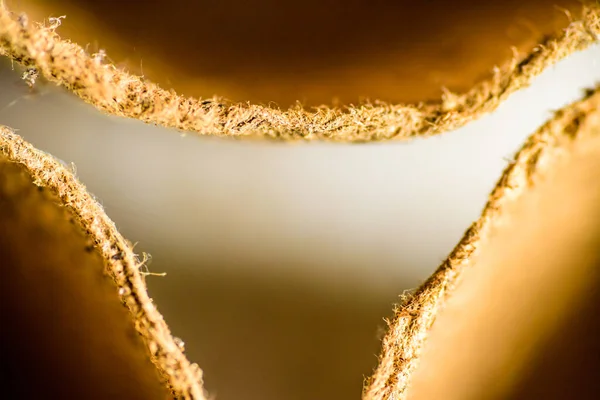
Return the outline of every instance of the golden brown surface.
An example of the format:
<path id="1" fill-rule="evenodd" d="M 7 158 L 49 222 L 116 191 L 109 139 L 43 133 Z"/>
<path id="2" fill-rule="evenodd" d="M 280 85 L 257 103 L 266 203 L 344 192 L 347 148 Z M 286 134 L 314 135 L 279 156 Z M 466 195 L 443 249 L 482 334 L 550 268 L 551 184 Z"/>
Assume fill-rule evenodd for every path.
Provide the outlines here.
<path id="1" fill-rule="evenodd" d="M 3 398 L 88 399 L 149 399 L 164 400 L 168 395 L 147 355 L 147 349 L 131 323 L 130 316 L 120 302 L 115 284 L 105 272 L 103 261 L 90 239 L 84 235 L 73 216 L 49 190 L 36 186 L 22 166 L 9 161 L 0 153 L 0 272 L 0 320 L 2 336 Z"/>
<path id="2" fill-rule="evenodd" d="M 515 54 L 469 90 L 459 94 L 447 92 L 437 101 L 428 103 L 402 104 L 389 104 L 380 99 L 373 103 L 335 107 L 305 108 L 300 105 L 284 110 L 258 104 L 233 102 L 217 97 L 208 100 L 182 96 L 171 90 L 165 90 L 145 78 L 128 73 L 100 54 L 64 39 L 56 32 L 62 28 L 60 19 L 49 20 L 40 26 L 5 8 L 0 8 L 0 53 L 27 67 L 32 68 L 43 77 L 66 88 L 104 112 L 203 135 L 263 137 L 290 140 L 324 140 L 358 142 L 429 136 L 456 129 L 493 110 L 513 93 L 529 85 L 531 81 L 543 71 L 565 57 L 596 42 L 600 36 L 600 4 L 590 1 L 570 19 L 565 17 L 564 24 L 551 35 L 542 37 L 529 53 Z M 278 90 L 287 90 L 282 85 Z"/>
<path id="3" fill-rule="evenodd" d="M 89 398 L 82 393 L 93 390 L 85 379 L 104 380 L 106 395 L 99 389 L 99 398 L 110 398 L 110 390 L 134 390 L 143 398 L 150 398 L 158 389 L 161 396 L 166 395 L 159 382 L 178 398 L 203 399 L 202 373 L 198 366 L 189 362 L 149 296 L 141 271 L 142 263 L 133 252 L 132 247 L 120 234 L 101 206 L 67 168 L 50 155 L 36 149 L 17 135 L 9 127 L 0 126 L 0 156 L 8 171 L 3 183 L 1 212 L 7 214 L 0 233 L 1 247 L 6 249 L 7 266 L 12 266 L 5 277 L 10 278 L 14 275 L 15 284 L 1 293 L 6 296 L 7 312 L 13 319 L 26 318 L 25 322 L 16 323 L 12 339 L 32 348 L 41 346 L 52 355 L 43 357 L 48 369 L 53 365 L 49 358 L 70 355 L 81 358 L 77 366 L 69 361 L 64 371 L 56 370 L 61 377 L 78 376 L 81 365 L 89 361 L 102 370 L 81 371 L 83 385 L 75 384 L 77 398 Z M 27 340 L 29 334 L 44 335 L 44 326 L 58 331 L 51 342 Z M 66 380 L 53 389 L 59 398 L 69 389 Z M 36 275 L 36 261 L 47 270 L 47 279 L 36 281 L 43 275 Z M 138 351 L 127 347 L 127 341 L 137 340 Z M 57 320 L 55 313 L 69 310 L 67 317 Z M 116 388 L 112 389 L 105 379 L 114 379 Z M 38 197 L 47 191 L 52 201 Z M 19 281 L 23 274 L 33 280 Z M 36 296 L 49 290 L 46 298 Z M 4 279 L 3 283 L 11 285 L 11 279 Z M 24 358 L 25 365 L 35 360 Z M 132 362 L 130 369 L 123 363 Z M 13 373 L 20 374 L 18 365 Z M 94 262 L 88 269 L 84 264 Z M 18 168 L 19 174 L 11 172 Z M 10 180 L 17 177 L 16 184 Z M 32 182 L 43 188 L 39 190 Z M 151 368 L 150 359 L 156 368 Z"/>
<path id="4" fill-rule="evenodd" d="M 308 0 L 298 1 L 253 0 L 211 1 L 178 0 L 174 1 L 64 0 L 28 0 L 19 2 L 25 12 L 33 5 L 37 8 L 35 19 L 67 15 L 60 34 L 88 48 L 92 53 L 104 48 L 115 63 L 125 65 L 136 73 L 143 72 L 147 78 L 187 96 L 202 97 L 222 96 L 231 100 L 258 103 L 274 102 L 284 109 L 300 101 L 308 105 L 357 103 L 364 98 L 394 103 L 414 103 L 441 98 L 443 85 L 453 92 L 465 92 L 483 79 L 491 76 L 493 68 L 507 64 L 513 57 L 512 46 L 527 54 L 548 35 L 553 34 L 570 23 L 562 8 L 577 11 L 580 3 L 576 0 L 432 1 L 397 0 Z"/>
<path id="5" fill-rule="evenodd" d="M 451 400 L 592 399 L 600 389 L 600 371 L 597 367 L 600 349 L 597 338 L 600 331 L 600 185 L 597 178 L 600 174 L 600 134 L 574 148 L 567 146 L 568 158 L 555 165 L 552 171 L 541 179 L 539 186 L 524 194 L 522 200 L 506 208 L 503 216 L 499 217 L 480 254 L 463 274 L 454 292 L 437 318 L 424 349 L 420 365 L 414 374 L 408 399 L 421 400 L 440 398 Z"/>
<path id="6" fill-rule="evenodd" d="M 505 348 L 488 345 L 492 351 L 514 350 L 516 345 L 507 332 L 518 332 L 523 340 L 537 341 L 526 333 L 527 325 L 517 325 L 530 316 L 513 317 L 508 325 L 502 324 L 502 296 L 497 296 L 487 303 L 485 298 L 494 290 L 502 291 L 501 281 L 491 281 L 487 291 L 478 291 L 481 285 L 464 283 L 467 294 L 471 286 L 479 296 L 471 296 L 471 302 L 455 308 L 454 316 L 465 318 L 471 308 L 481 316 L 490 312 L 490 324 L 480 323 L 476 314 L 470 326 L 447 317 L 447 322 L 437 322 L 439 338 L 432 336 L 431 350 L 420 368 L 420 358 L 430 330 L 449 300 L 450 308 L 464 293 L 455 287 L 463 275 L 475 270 L 486 276 L 494 276 L 505 260 L 517 269 L 530 267 L 536 254 L 548 255 L 548 276 L 539 276 L 540 282 L 529 276 L 531 285 L 537 289 L 546 288 L 548 293 L 559 280 L 549 272 L 569 275 L 571 260 L 582 267 L 572 278 L 576 286 L 571 292 L 586 290 L 585 272 L 597 263 L 598 237 L 596 225 L 600 192 L 596 182 L 599 168 L 598 155 L 600 148 L 600 87 L 586 93 L 585 98 L 564 108 L 529 138 L 505 171 L 492 192 L 480 218 L 472 224 L 449 256 L 429 279 L 397 309 L 385 338 L 379 365 L 365 389 L 365 399 L 407 398 L 407 391 L 413 383 L 413 374 L 416 370 L 416 399 L 425 399 L 451 396 L 443 390 L 456 392 L 456 399 L 462 399 L 473 389 L 481 397 L 491 383 L 484 374 L 512 364 L 526 363 L 521 353 L 506 357 L 502 362 L 487 356 L 485 342 L 491 338 L 485 330 L 495 321 L 498 329 L 507 330 L 498 334 L 504 336 Z M 528 306 L 535 305 L 532 322 L 539 331 L 546 329 L 550 334 L 552 328 L 543 317 L 549 314 L 542 299 L 533 298 L 522 288 L 523 293 L 515 291 L 509 297 Z M 536 249 L 531 254 L 524 252 L 529 261 L 522 264 L 514 254 L 504 255 L 513 251 L 507 244 L 498 251 L 492 239 L 504 225 L 505 238 L 519 237 L 517 249 Z M 565 223 L 563 237 L 556 231 L 547 253 L 543 235 Z M 479 361 L 489 362 L 488 369 L 474 361 L 470 366 L 474 370 L 456 367 L 462 362 L 467 365 L 468 355 L 477 356 Z M 486 257 L 489 251 L 501 264 L 478 262 L 478 256 Z M 522 281 L 512 271 L 501 277 L 511 284 Z M 531 220 L 520 221 L 519 207 L 527 207 Z M 454 329 L 466 329 L 453 336 L 445 336 L 444 326 Z M 475 339 L 480 330 L 483 346 L 477 348 Z M 547 218 L 548 226 L 537 224 L 538 218 Z M 499 386 L 510 385 L 492 374 Z M 546 264 L 535 260 L 539 273 Z M 496 396 L 496 388 L 490 388 L 486 395 Z M 547 181 L 558 180 L 558 191 Z M 456 360 L 444 356 L 443 352 L 456 355 Z M 523 231 L 528 232 L 530 236 L 518 236 Z M 572 215 L 565 214 L 565 210 L 573 210 Z M 562 171 L 571 165 L 573 170 Z M 566 239 L 563 248 L 560 239 Z M 548 279 L 545 286 L 542 279 Z"/>

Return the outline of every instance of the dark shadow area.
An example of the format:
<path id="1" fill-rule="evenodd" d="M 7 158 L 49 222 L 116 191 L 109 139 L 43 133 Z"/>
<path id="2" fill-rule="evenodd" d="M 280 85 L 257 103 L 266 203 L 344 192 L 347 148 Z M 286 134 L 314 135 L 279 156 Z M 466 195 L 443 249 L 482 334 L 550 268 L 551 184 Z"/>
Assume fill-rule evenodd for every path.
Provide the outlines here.
<path id="1" fill-rule="evenodd" d="M 522 400 L 537 399 L 556 400 L 573 399 L 588 400 L 597 399 L 600 394 L 600 304 L 600 274 L 596 274 L 594 284 L 589 286 L 591 290 L 580 295 L 585 300 L 579 308 L 572 309 L 570 315 L 557 331 L 553 332 L 548 342 L 528 367 L 528 372 L 510 395 L 510 400 Z M 600 252 L 595 266 L 600 270 Z"/>

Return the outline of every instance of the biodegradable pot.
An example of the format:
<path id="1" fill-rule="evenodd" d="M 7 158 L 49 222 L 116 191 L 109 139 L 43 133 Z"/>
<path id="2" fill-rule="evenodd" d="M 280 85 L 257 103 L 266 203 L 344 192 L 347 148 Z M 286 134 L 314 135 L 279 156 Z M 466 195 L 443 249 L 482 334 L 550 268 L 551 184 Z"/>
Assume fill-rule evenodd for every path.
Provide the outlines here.
<path id="1" fill-rule="evenodd" d="M 8 398 L 82 398 L 165 399 L 169 392 L 160 384 L 159 377 L 148 356 L 148 350 L 135 330 L 131 317 L 120 303 L 117 288 L 105 271 L 106 262 L 96 248 L 96 243 L 82 227 L 78 215 L 65 206 L 65 200 L 57 195 L 49 174 L 36 177 L 30 168 L 34 159 L 22 159 L 20 151 L 31 149 L 7 128 L 1 128 L 0 133 L 0 259 L 3 277 L 0 293 L 4 382 L 4 395 Z M 46 163 L 40 158 L 38 168 L 55 168 L 54 162 Z M 65 196 L 80 195 L 74 192 Z M 30 150 L 30 157 L 37 153 Z"/>
<path id="2" fill-rule="evenodd" d="M 593 366 L 600 353 L 593 339 L 597 330 L 600 198 L 600 90 L 596 88 L 563 110 L 531 136 L 501 177 L 484 211 L 438 270 L 398 307 L 383 342 L 379 365 L 365 385 L 363 399 L 587 398 L 599 390 L 598 369 Z M 598 40 L 600 8 L 593 2 L 584 8 L 569 1 L 561 11 L 535 0 L 520 8 L 515 3 L 482 5 L 474 11 L 440 2 L 409 15 L 423 18 L 396 30 L 394 16 L 406 11 L 408 2 L 353 5 L 346 10 L 365 24 L 372 19 L 359 10 L 379 10 L 382 22 L 369 25 L 388 39 L 377 43 L 390 50 L 399 42 L 408 73 L 391 74 L 381 86 L 369 84 L 369 70 L 382 71 L 386 64 L 363 54 L 386 52 L 370 47 L 376 37 L 349 34 L 357 25 L 333 18 L 342 5 L 326 2 L 323 10 L 307 1 L 307 14 L 284 12 L 319 28 L 309 34 L 306 44 L 338 31 L 332 21 L 346 29 L 344 37 L 356 45 L 348 65 L 366 59 L 358 68 L 365 80 L 349 86 L 334 84 L 327 90 L 345 100 L 361 94 L 361 86 L 371 88 L 380 102 L 355 106 L 294 107 L 286 110 L 253 104 L 183 97 L 113 66 L 99 49 L 92 53 L 56 34 L 62 18 L 35 25 L 30 16 L 59 5 L 32 6 L 29 17 L 0 8 L 0 53 L 28 67 L 30 84 L 38 73 L 106 112 L 202 134 L 358 141 L 430 135 L 456 128 L 490 110 L 554 62 Z M 103 210 L 75 177 L 50 155 L 35 149 L 5 126 L 0 129 L 0 251 L 3 273 L 2 305 L 3 337 L 12 397 L 91 398 L 206 398 L 199 367 L 189 362 L 147 293 L 139 261 Z M 187 15 L 204 15 L 188 9 L 149 23 L 149 42 L 156 50 L 156 71 L 182 71 L 182 60 L 199 60 L 226 53 L 230 56 L 198 70 L 199 79 L 208 79 L 221 63 L 233 66 L 223 71 L 232 82 L 244 82 L 255 73 L 272 78 L 283 103 L 296 86 L 321 103 L 321 94 L 309 91 L 315 81 L 292 73 L 271 74 L 269 68 L 298 62 L 296 51 L 303 36 L 294 31 L 295 45 L 278 36 L 258 43 L 275 52 L 272 58 L 259 57 L 244 70 L 232 58 L 250 56 L 227 50 L 228 39 L 219 36 L 195 56 L 185 51 L 179 63 L 169 50 L 187 49 L 200 38 L 167 28 L 184 24 Z M 106 26 L 115 24 L 105 45 L 111 55 L 127 49 L 131 28 L 149 21 L 127 12 L 158 14 L 155 9 L 124 8 L 95 11 Z M 401 88 L 412 71 L 434 71 L 444 53 L 429 54 L 416 45 L 444 37 L 452 31 L 464 54 L 443 66 L 443 78 L 423 79 L 414 90 L 388 90 L 393 85 Z M 281 22 L 280 10 L 267 1 L 254 8 L 241 5 L 224 10 L 235 21 L 253 14 L 257 32 L 272 32 L 271 19 Z M 80 19 L 78 43 L 89 43 L 93 35 L 106 32 L 89 22 L 87 13 L 68 5 L 64 8 Z M 333 77 L 338 65 L 320 55 L 328 49 L 305 46 L 306 68 L 322 69 L 316 64 L 324 62 Z M 466 50 L 481 43 L 514 43 L 520 52 L 508 55 Z M 529 36 L 506 37 L 520 10 L 530 12 Z M 272 101 L 268 90 L 249 84 L 230 95 Z M 454 86 L 464 94 L 443 93 L 441 100 L 428 102 L 442 85 Z M 478 31 L 484 26 L 497 38 L 480 37 Z M 389 37 L 391 32 L 403 31 L 401 42 Z M 109 2 L 88 3 L 88 12 Z M 316 24 L 322 14 L 332 27 Z M 410 101 L 414 104 L 390 104 L 397 101 Z M 390 51 L 397 64 L 399 52 Z M 256 39 L 243 37 L 240 44 Z M 181 86 L 183 92 L 198 90 Z"/>
<path id="3" fill-rule="evenodd" d="M 362 98 L 393 103 L 414 103 L 441 98 L 443 85 L 454 92 L 466 92 L 514 57 L 513 48 L 523 55 L 531 53 L 535 46 L 569 24 L 568 11 L 578 18 L 581 6 L 579 0 L 512 0 L 483 2 L 475 0 L 444 1 L 372 0 L 304 0 L 296 3 L 271 0 L 232 0 L 227 2 L 182 0 L 167 2 L 152 0 L 143 2 L 111 0 L 28 0 L 19 3 L 38 20 L 66 15 L 60 34 L 84 46 L 90 54 L 104 50 L 111 59 L 163 86 L 189 96 L 211 98 L 216 94 L 234 101 L 268 104 L 272 101 L 284 109 L 299 101 L 308 105 L 357 104 Z"/>
<path id="4" fill-rule="evenodd" d="M 349 5 L 344 2 L 308 2 L 303 5 L 274 6 L 270 0 L 254 2 L 172 3 L 167 11 L 157 6 L 139 7 L 135 2 L 89 1 L 76 6 L 60 2 L 31 2 L 30 13 L 40 19 L 52 15 L 41 28 L 17 13 L 3 12 L 0 20 L 1 52 L 31 67 L 48 79 L 64 86 L 103 111 L 200 134 L 234 136 L 263 136 L 282 139 L 320 139 L 356 142 L 431 135 L 455 129 L 492 110 L 511 93 L 525 86 L 549 65 L 597 41 L 600 31 L 600 6 L 592 0 L 583 8 L 579 0 L 556 1 L 552 7 L 542 0 L 493 2 L 446 2 L 382 1 Z M 126 54 L 130 68 L 145 60 L 144 72 L 167 87 L 181 90 L 180 95 L 116 67 L 110 60 L 122 61 Z M 191 65 L 202 90 L 194 89 L 193 79 L 185 76 L 180 85 L 170 83 L 186 65 Z M 216 70 L 233 88 L 226 91 L 210 73 Z M 323 53 L 332 54 L 333 48 L 346 55 L 344 59 L 323 57 Z M 376 26 L 373 31 L 361 29 L 356 20 Z M 56 29 L 82 46 L 61 40 Z M 309 102 L 288 107 L 291 99 Z M 247 57 L 248 53 L 259 54 L 254 63 Z M 286 29 L 273 29 L 272 24 L 283 24 Z M 60 18 L 68 12 L 69 24 Z M 363 96 L 372 101 L 358 103 Z M 332 37 L 341 38 L 329 46 Z M 221 60 L 231 66 L 222 69 Z M 342 100 L 335 102 L 328 100 L 336 96 Z M 299 33 L 294 26 L 306 27 Z M 202 95 L 200 99 L 183 95 Z M 310 94 L 315 90 L 326 94 Z M 248 46 L 248 39 L 257 46 Z M 400 37 L 389 33 L 400 32 Z"/>

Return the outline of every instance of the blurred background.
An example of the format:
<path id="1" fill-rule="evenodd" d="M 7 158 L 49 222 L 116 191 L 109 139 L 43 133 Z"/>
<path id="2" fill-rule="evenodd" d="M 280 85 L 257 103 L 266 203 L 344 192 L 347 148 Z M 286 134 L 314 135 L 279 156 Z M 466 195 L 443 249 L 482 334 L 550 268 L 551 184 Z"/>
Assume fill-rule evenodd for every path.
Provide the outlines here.
<path id="1" fill-rule="evenodd" d="M 524 139 L 561 107 L 581 97 L 583 89 L 600 82 L 600 46 L 595 46 L 550 68 L 527 89 L 520 91 L 493 113 L 457 131 L 438 137 L 413 141 L 362 145 L 254 142 L 188 135 L 102 114 L 51 84 L 39 82 L 32 91 L 20 78 L 22 70 L 3 59 L 0 64 L 0 124 L 11 126 L 35 146 L 74 166 L 77 175 L 93 193 L 126 238 L 135 243 L 136 253 L 151 253 L 149 269 L 166 277 L 147 277 L 150 293 L 176 336 L 183 338 L 188 357 L 203 368 L 208 390 L 220 400 L 304 399 L 359 399 L 363 380 L 374 369 L 385 322 L 403 291 L 415 288 L 439 265 L 480 212 L 501 173 Z"/>

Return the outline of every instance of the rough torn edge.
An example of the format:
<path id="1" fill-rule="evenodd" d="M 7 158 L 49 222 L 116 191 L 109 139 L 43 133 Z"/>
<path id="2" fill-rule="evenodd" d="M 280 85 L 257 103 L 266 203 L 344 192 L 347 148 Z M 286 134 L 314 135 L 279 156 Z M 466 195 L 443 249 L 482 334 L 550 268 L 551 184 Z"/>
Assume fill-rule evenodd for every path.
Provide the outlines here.
<path id="1" fill-rule="evenodd" d="M 10 128 L 0 125 L 0 153 L 11 161 L 23 165 L 35 184 L 49 189 L 59 197 L 63 205 L 72 211 L 83 230 L 93 242 L 103 258 L 106 270 L 116 283 L 118 290 L 115 294 L 120 296 L 122 302 L 128 308 L 137 331 L 143 338 L 152 361 L 159 371 L 166 386 L 177 399 L 206 400 L 206 395 L 203 388 L 202 372 L 198 365 L 190 363 L 177 343 L 178 339 L 172 336 L 166 323 L 149 296 L 140 268 L 141 264 L 130 245 L 120 234 L 101 206 L 71 172 L 52 156 L 35 148 L 25 141 Z"/>
<path id="2" fill-rule="evenodd" d="M 0 0 L 0 55 L 4 55 L 28 68 L 35 68 L 48 80 L 66 88 L 88 103 L 109 114 L 137 119 L 149 123 L 196 133 L 200 135 L 265 137 L 286 140 L 322 140 L 342 142 L 362 142 L 430 136 L 456 129 L 493 110 L 511 94 L 527 85 L 545 69 L 576 51 L 582 50 L 600 40 L 600 3 L 596 0 L 583 0 L 581 15 L 573 19 L 570 13 L 565 12 L 568 26 L 554 35 L 546 38 L 528 54 L 515 54 L 512 60 L 502 67 L 495 68 L 490 77 L 463 94 L 455 94 L 448 91 L 436 103 L 392 104 L 377 102 L 341 107 L 316 107 L 308 110 L 299 105 L 283 110 L 250 103 L 232 103 L 219 98 L 201 99 L 183 97 L 172 91 L 165 90 L 141 77 L 124 72 L 113 65 L 104 63 L 104 57 L 87 54 L 81 46 L 62 39 L 55 31 L 60 24 L 60 18 L 46 26 L 10 12 Z"/>
<path id="3" fill-rule="evenodd" d="M 531 135 L 505 170 L 489 197 L 480 218 L 467 230 L 462 239 L 432 276 L 424 283 L 396 309 L 393 321 L 388 321 L 388 334 L 384 337 L 378 366 L 373 376 L 365 382 L 363 400 L 401 400 L 406 399 L 412 373 L 418 365 L 421 350 L 437 314 L 451 294 L 463 271 L 472 266 L 472 258 L 478 254 L 485 245 L 491 231 L 499 222 L 507 205 L 513 202 L 533 187 L 539 179 L 561 159 L 569 153 L 565 146 L 575 140 L 582 140 L 593 135 L 600 136 L 600 84 L 594 89 L 586 92 L 585 98 L 558 111 L 552 119 Z"/>

